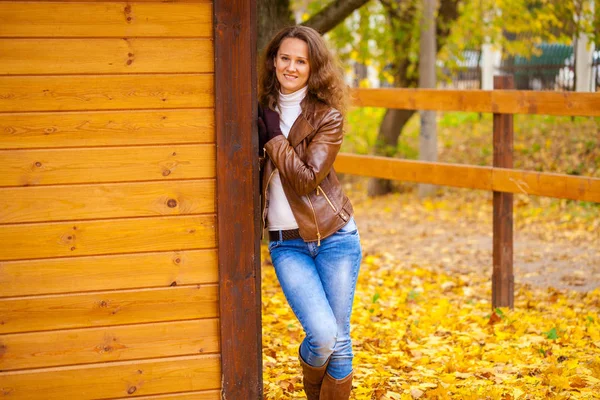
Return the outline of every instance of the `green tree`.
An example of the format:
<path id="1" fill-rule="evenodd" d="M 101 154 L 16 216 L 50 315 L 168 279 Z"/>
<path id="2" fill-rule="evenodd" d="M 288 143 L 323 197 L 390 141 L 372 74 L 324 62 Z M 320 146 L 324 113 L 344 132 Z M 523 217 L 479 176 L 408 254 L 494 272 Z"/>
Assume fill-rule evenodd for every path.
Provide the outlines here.
<path id="1" fill-rule="evenodd" d="M 581 33 L 585 33 L 597 39 L 598 32 L 598 15 L 594 16 L 590 0 L 470 0 L 462 2 L 460 9 L 460 15 L 449 39 L 446 47 L 441 55 L 442 60 L 450 54 L 456 54 L 465 49 L 478 49 L 487 42 L 501 48 L 505 55 L 517 55 L 526 57 L 537 54 L 540 50 L 535 46 L 545 42 L 550 42 L 570 44 L 573 38 Z"/>
<path id="2" fill-rule="evenodd" d="M 536 45 L 546 42 L 570 43 L 575 34 L 585 32 L 597 40 L 599 27 L 597 14 L 593 14 L 589 0 L 439 0 L 436 22 L 438 61 L 451 69 L 458 63 L 465 49 L 479 50 L 485 42 L 502 49 L 504 55 L 529 57 L 539 52 Z M 381 80 L 395 87 L 417 87 L 419 58 L 418 50 L 420 30 L 418 25 L 421 18 L 421 0 L 381 0 L 368 3 L 327 35 L 338 49 L 341 58 L 347 63 L 356 62 L 377 67 Z M 379 127 L 377 141 L 373 153 L 385 156 L 395 156 L 399 137 L 404 127 L 415 111 L 387 109 Z M 369 187 L 369 195 L 385 194 L 391 190 L 390 182 L 382 180 L 371 180 Z"/>

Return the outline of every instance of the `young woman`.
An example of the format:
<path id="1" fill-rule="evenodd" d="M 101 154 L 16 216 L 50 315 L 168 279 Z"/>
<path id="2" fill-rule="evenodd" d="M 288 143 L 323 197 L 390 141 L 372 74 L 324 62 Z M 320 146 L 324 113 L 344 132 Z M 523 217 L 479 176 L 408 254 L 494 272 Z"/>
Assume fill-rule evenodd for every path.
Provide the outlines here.
<path id="1" fill-rule="evenodd" d="M 307 335 L 299 346 L 299 359 L 302 367 L 304 387 L 308 400 L 348 400 L 352 385 L 352 345 L 350 335 L 350 319 L 355 288 L 362 254 L 357 227 L 353 218 L 353 209 L 340 184 L 332 166 L 341 146 L 343 135 L 343 113 L 346 107 L 347 91 L 342 75 L 324 41 L 315 30 L 300 25 L 284 29 L 275 35 L 265 50 L 259 85 L 259 135 L 264 154 L 261 158 L 262 204 L 263 223 L 269 231 L 269 250 L 277 276 L 287 300 Z"/>

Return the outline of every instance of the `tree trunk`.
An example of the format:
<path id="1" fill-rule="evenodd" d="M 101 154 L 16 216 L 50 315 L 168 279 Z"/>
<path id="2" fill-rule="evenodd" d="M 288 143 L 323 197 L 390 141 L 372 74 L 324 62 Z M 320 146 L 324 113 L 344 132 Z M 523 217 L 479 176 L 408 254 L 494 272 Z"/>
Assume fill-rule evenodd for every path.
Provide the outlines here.
<path id="1" fill-rule="evenodd" d="M 396 153 L 397 143 L 400 133 L 407 122 L 415 112 L 414 110 L 408 110 L 388 109 L 385 114 L 379 129 L 378 137 L 375 152 L 380 155 L 392 156 Z M 368 196 L 377 196 L 389 193 L 392 190 L 391 181 L 382 179 L 373 178 L 369 181 L 368 188 Z"/>
<path id="2" fill-rule="evenodd" d="M 387 143 L 393 146 L 394 153 L 389 154 L 391 147 L 383 145 L 383 147 L 377 146 L 376 150 L 376 154 L 386 156 L 393 156 L 395 152 L 398 139 L 405 124 L 414 113 L 414 110 L 402 110 L 388 109 L 380 127 L 377 139 L 378 143 Z M 453 21 L 457 19 L 459 14 L 458 9 L 459 0 L 440 0 L 438 15 L 436 19 L 436 48 L 438 52 L 443 46 L 450 33 L 450 27 Z M 403 51 L 407 44 L 396 42 L 395 47 L 399 58 L 394 60 L 396 84 L 401 87 L 415 87 L 418 81 L 418 77 L 412 76 L 408 78 L 407 73 L 411 62 L 407 59 L 407 52 Z M 368 195 L 375 196 L 386 194 L 392 192 L 392 187 L 391 182 L 381 179 L 373 178 L 368 185 Z M 398 28 L 394 26 L 395 20 L 402 19 L 405 23 L 412 17 L 408 14 L 413 10 L 409 9 L 409 13 L 401 14 L 396 13 L 389 5 L 387 1 L 380 0 L 383 6 L 390 9 L 389 14 L 389 19 L 393 30 Z M 410 35 L 403 35 L 403 37 L 410 38 Z"/>
<path id="3" fill-rule="evenodd" d="M 286 26 L 292 25 L 293 23 L 290 10 L 290 0 L 258 0 L 257 21 L 258 26 L 257 37 L 257 46 L 259 56 L 275 33 Z"/>
<path id="4" fill-rule="evenodd" d="M 435 0 L 423 0 L 423 10 L 421 28 L 419 63 L 419 88 L 430 89 L 436 87 L 436 67 L 435 69 L 436 55 L 435 20 Z M 420 128 L 419 143 L 419 159 L 425 161 L 437 161 L 437 142 L 436 119 L 436 111 L 422 110 L 420 114 L 421 123 Z M 420 199 L 421 198 L 433 195 L 437 190 L 436 186 L 429 184 L 420 184 L 418 190 Z"/>

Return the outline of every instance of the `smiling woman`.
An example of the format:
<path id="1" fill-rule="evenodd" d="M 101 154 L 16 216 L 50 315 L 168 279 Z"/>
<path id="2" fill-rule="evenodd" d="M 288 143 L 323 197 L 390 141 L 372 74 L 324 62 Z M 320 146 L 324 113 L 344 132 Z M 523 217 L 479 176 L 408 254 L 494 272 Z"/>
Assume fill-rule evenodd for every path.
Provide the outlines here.
<path id="1" fill-rule="evenodd" d="M 303 26 L 294 26 L 284 29 L 275 35 L 265 49 L 259 74 L 259 103 L 263 106 L 274 110 L 278 103 L 280 90 L 283 94 L 288 88 L 284 87 L 286 80 L 280 74 L 279 69 L 283 67 L 281 74 L 285 70 L 286 60 L 279 68 L 280 55 L 291 59 L 296 62 L 292 66 L 298 70 L 290 70 L 284 73 L 294 76 L 298 76 L 299 70 L 303 65 L 298 63 L 302 58 L 306 63 L 307 69 L 306 73 L 307 79 L 303 85 L 294 85 L 295 91 L 304 86 L 308 86 L 308 94 L 304 102 L 306 107 L 318 100 L 345 114 L 348 102 L 348 89 L 344 82 L 341 68 L 317 31 Z"/>
<path id="2" fill-rule="evenodd" d="M 310 28 L 299 26 L 284 29 L 275 36 L 267 47 L 263 61 L 259 89 L 260 100 L 258 126 L 264 157 L 262 164 L 262 206 L 263 224 L 269 231 L 269 250 L 280 284 L 292 309 L 302 325 L 306 335 L 299 347 L 299 359 L 303 374 L 304 389 L 309 400 L 347 400 L 351 393 L 353 374 L 353 353 L 350 335 L 350 317 L 362 251 L 351 204 L 343 190 L 332 167 L 340 148 L 343 137 L 343 114 L 346 102 L 346 91 L 341 72 L 318 32 Z"/>

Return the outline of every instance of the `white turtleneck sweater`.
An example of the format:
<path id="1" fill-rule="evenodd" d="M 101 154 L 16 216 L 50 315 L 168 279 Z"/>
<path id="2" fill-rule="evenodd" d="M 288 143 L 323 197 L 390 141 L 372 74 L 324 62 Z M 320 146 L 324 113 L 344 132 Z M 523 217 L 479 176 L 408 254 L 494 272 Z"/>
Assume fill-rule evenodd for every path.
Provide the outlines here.
<path id="1" fill-rule="evenodd" d="M 269 193 L 269 204 L 267 217 L 269 230 L 286 230 L 299 228 L 284 192 L 278 170 L 274 172 L 268 187 Z M 290 94 L 283 94 L 280 92 L 279 98 L 280 120 L 280 127 L 283 135 L 287 138 L 294 122 L 301 113 L 301 108 L 300 104 L 307 92 L 307 86 L 306 86 Z"/>

